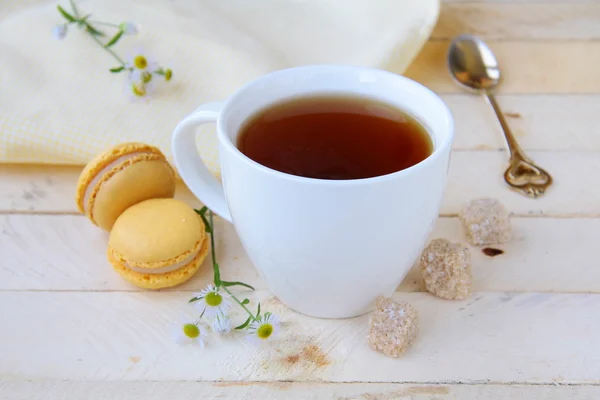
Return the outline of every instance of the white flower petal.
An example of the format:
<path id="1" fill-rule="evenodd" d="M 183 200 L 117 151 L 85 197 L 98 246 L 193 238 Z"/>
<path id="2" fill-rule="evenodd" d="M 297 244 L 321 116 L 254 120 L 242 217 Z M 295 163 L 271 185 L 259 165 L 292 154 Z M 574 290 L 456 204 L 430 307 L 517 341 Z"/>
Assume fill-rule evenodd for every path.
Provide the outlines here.
<path id="1" fill-rule="evenodd" d="M 134 35 L 138 33 L 137 27 L 136 27 L 132 22 L 128 21 L 121 24 L 120 23 L 120 28 L 126 36 L 127 35 Z"/>
<path id="2" fill-rule="evenodd" d="M 212 323 L 211 325 L 214 332 L 223 335 L 231 333 L 232 325 L 230 318 L 227 316 L 221 315 L 214 318 L 213 317 Z"/>
<path id="3" fill-rule="evenodd" d="M 60 40 L 64 39 L 66 37 L 68 30 L 67 25 L 61 24 L 63 25 L 57 25 L 53 27 L 52 31 L 52 35 L 53 35 L 55 39 Z"/>

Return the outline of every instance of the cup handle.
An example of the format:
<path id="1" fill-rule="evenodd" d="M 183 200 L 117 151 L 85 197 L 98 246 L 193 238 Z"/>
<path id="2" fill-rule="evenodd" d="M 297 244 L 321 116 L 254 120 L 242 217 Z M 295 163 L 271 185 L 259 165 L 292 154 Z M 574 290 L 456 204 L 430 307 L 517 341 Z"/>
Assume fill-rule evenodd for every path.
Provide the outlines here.
<path id="1" fill-rule="evenodd" d="M 172 148 L 175 164 L 180 176 L 194 195 L 216 214 L 230 222 L 232 221 L 226 201 L 222 185 L 208 169 L 197 152 L 196 141 L 196 128 L 201 125 L 216 122 L 225 102 L 213 102 L 202 105 L 180 122 L 175 128 L 172 139 Z"/>

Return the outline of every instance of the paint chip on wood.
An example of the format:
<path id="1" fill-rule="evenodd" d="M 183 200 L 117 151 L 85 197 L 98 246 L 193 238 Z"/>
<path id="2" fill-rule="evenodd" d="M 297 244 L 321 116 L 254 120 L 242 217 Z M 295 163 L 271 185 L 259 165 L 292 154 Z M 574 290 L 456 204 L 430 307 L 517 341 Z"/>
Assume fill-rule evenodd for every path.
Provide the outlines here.
<path id="1" fill-rule="evenodd" d="M 522 118 L 522 115 L 520 113 L 514 112 L 505 112 L 504 114 L 506 117 L 518 119 L 518 118 Z"/>
<path id="2" fill-rule="evenodd" d="M 482 252 L 486 255 L 490 257 L 494 257 L 500 255 L 504 253 L 504 251 L 500 249 L 489 247 L 487 247 L 482 249 Z"/>

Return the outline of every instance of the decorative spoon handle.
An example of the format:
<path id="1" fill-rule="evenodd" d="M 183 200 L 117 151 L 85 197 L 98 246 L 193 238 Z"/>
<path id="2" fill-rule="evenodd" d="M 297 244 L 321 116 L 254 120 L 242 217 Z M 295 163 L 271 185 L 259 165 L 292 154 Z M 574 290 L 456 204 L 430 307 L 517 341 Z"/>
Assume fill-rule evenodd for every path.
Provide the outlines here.
<path id="1" fill-rule="evenodd" d="M 548 172 L 534 164 L 525 154 L 519 145 L 510 128 L 494 96 L 489 91 L 485 91 L 485 95 L 492 106 L 503 130 L 510 152 L 509 168 L 504 173 L 504 180 L 514 189 L 518 192 L 532 198 L 536 198 L 544 194 L 547 188 L 553 183 L 553 179 Z"/>

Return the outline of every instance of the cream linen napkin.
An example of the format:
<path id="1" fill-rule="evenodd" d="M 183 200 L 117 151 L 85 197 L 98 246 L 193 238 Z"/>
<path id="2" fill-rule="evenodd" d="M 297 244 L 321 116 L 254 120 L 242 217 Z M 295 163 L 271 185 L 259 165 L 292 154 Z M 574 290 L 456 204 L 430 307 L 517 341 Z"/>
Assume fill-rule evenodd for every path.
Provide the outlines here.
<path id="1" fill-rule="evenodd" d="M 76 2 L 83 14 L 92 13 L 93 19 L 114 22 L 133 21 L 139 29 L 138 35 L 125 37 L 114 48 L 122 56 L 140 46 L 160 64 L 173 70 L 174 80 L 161 86 L 148 103 L 132 103 L 126 93 L 125 75 L 108 73 L 116 63 L 84 33 L 73 28 L 61 42 L 51 36 L 52 26 L 64 22 L 56 9 L 57 1 L 35 0 L 0 0 L 0 162 L 27 163 L 84 164 L 96 154 L 111 145 L 126 141 L 141 141 L 156 145 L 171 159 L 170 138 L 176 123 L 202 103 L 225 99 L 243 84 L 272 70 L 313 63 L 339 63 L 378 67 L 402 73 L 427 39 L 437 20 L 440 0 L 86 0 Z M 218 173 L 216 141 L 213 125 L 201 129 L 198 141 L 199 151 L 214 173 Z M 69 9 L 67 0 L 61 0 L 60 4 Z"/>

